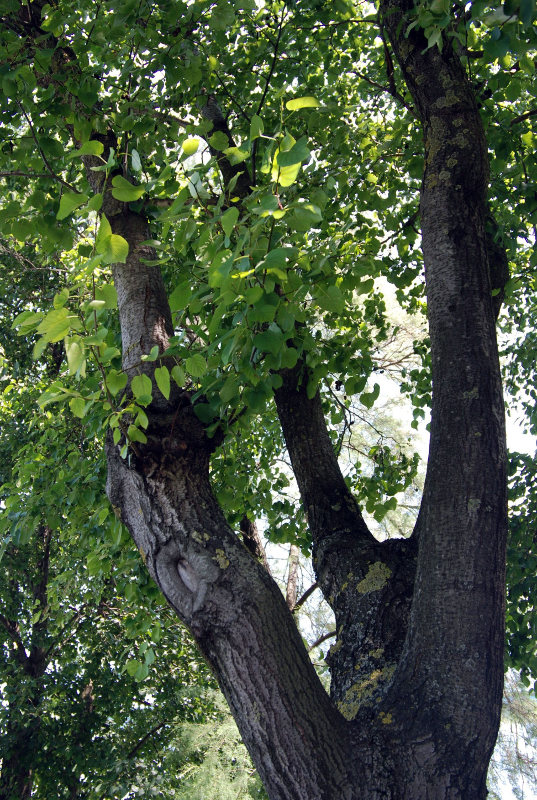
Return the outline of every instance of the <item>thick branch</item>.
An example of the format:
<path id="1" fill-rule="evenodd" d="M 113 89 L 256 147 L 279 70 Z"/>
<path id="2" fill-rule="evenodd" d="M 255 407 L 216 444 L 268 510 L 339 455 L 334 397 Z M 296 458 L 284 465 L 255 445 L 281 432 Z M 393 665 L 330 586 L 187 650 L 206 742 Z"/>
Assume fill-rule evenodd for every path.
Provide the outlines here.
<path id="1" fill-rule="evenodd" d="M 313 541 L 313 564 L 320 588 L 335 614 L 338 639 L 327 658 L 332 674 L 331 695 L 348 719 L 355 717 L 361 705 L 373 703 L 386 691 L 401 653 L 406 633 L 414 578 L 416 549 L 414 541 L 394 541 L 379 543 L 369 532 L 358 507 L 342 475 L 326 425 L 319 391 L 311 399 L 307 396 L 304 364 L 299 363 L 294 369 L 282 372 L 283 384 L 275 393 L 276 405 Z M 378 676 L 371 692 L 358 697 L 352 688 L 373 673 Z"/>
<path id="2" fill-rule="evenodd" d="M 295 545 L 290 545 L 288 575 L 286 589 L 286 602 L 289 609 L 293 611 L 296 605 L 297 595 L 297 587 L 299 564 L 299 548 Z"/>
<path id="3" fill-rule="evenodd" d="M 441 52 L 437 47 L 427 48 L 425 38 L 416 30 L 406 38 L 403 11 L 411 12 L 411 3 L 382 2 L 382 18 L 422 121 L 426 157 L 420 207 L 432 357 L 433 394 L 430 451 L 422 506 L 417 524 L 421 541 L 410 631 L 402 673 L 393 685 L 408 706 L 416 703 L 415 716 L 430 732 L 447 723 L 452 734 L 450 755 L 455 770 L 457 759 L 472 760 L 475 784 L 466 796 L 481 796 L 483 777 L 496 732 L 501 701 L 503 638 L 503 612 L 506 512 L 505 443 L 503 408 L 489 270 L 489 250 L 486 236 L 488 167 L 487 147 L 475 98 L 460 62 L 447 40 Z"/>
<path id="4" fill-rule="evenodd" d="M 234 177 L 237 177 L 234 192 L 238 197 L 245 198 L 250 192 L 250 177 L 245 163 L 233 165 L 224 153 L 209 145 L 211 154 L 216 158 L 219 168 L 221 172 L 225 191 L 227 192 L 229 184 Z M 214 97 L 210 95 L 201 110 L 204 118 L 211 122 L 212 126 L 208 135 L 209 137 L 217 132 L 224 134 L 228 141 L 228 147 L 234 147 L 235 143 L 226 120 L 223 115 L 221 110 Z"/>
<path id="5" fill-rule="evenodd" d="M 252 554 L 257 561 L 263 565 L 269 574 L 271 574 L 265 551 L 256 523 L 244 515 L 240 522 L 240 529 L 243 536 L 243 542 L 247 548 Z"/>

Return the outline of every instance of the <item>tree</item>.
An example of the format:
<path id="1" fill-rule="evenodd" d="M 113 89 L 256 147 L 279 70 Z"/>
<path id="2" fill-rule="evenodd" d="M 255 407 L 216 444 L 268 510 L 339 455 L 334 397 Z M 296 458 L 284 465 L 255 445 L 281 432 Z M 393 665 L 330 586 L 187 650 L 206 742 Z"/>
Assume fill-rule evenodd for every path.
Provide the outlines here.
<path id="1" fill-rule="evenodd" d="M 36 308 L 30 299 L 14 321 L 21 334 L 37 334 L 32 353 L 39 364 L 55 347 L 61 369 L 39 401 L 50 416 L 65 401 L 92 440 L 106 429 L 109 501 L 130 532 L 153 579 L 193 635 L 221 687 L 270 798 L 480 798 L 486 795 L 486 771 L 498 729 L 503 677 L 505 550 L 507 524 L 504 413 L 494 319 L 509 283 L 504 242 L 532 241 L 534 193 L 523 152 L 531 140 L 534 14 L 530 1 L 505 5 L 380 0 L 377 8 L 346 3 L 125 2 L 119 5 L 6 1 L 2 6 L 4 203 L 0 220 L 6 237 L 35 245 L 47 263 L 60 269 L 52 309 Z M 366 408 L 374 404 L 382 384 L 367 382 L 376 370 L 375 351 L 390 333 L 376 279 L 383 276 L 395 285 L 400 302 L 413 311 L 423 303 L 423 262 L 430 343 L 415 343 L 423 365 L 404 378 L 419 417 L 432 392 L 430 449 L 421 512 L 410 536 L 381 542 L 373 537 L 338 465 L 329 423 L 338 423 L 345 398 L 357 395 Z M 311 549 L 317 581 L 336 616 L 337 639 L 329 654 L 330 696 L 319 681 L 279 588 L 232 528 L 242 522 L 246 538 L 258 513 L 266 513 L 278 537 Z M 308 528 L 287 500 L 271 508 L 269 497 L 289 479 L 274 466 L 284 435 Z M 371 508 L 390 507 L 414 469 L 406 463 L 394 468 Z M 524 180 L 524 203 L 516 219 L 506 206 Z M 496 149 L 491 180 L 488 146 Z"/>

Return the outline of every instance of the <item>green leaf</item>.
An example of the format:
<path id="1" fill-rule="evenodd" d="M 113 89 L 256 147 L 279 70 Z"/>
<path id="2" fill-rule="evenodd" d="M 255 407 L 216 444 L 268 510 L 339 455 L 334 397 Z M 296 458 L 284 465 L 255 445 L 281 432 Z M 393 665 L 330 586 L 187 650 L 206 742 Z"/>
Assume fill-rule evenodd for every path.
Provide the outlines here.
<path id="1" fill-rule="evenodd" d="M 106 374 L 106 384 L 108 389 L 113 396 L 117 395 L 127 384 L 128 378 L 126 374 L 115 369 L 111 369 Z"/>
<path id="2" fill-rule="evenodd" d="M 129 659 L 126 663 L 126 670 L 128 674 L 133 678 L 142 665 L 141 662 L 134 659 Z"/>
<path id="3" fill-rule="evenodd" d="M 147 438 L 146 434 L 135 425 L 133 424 L 128 426 L 127 435 L 129 441 L 134 442 L 147 443 Z"/>
<path id="4" fill-rule="evenodd" d="M 361 394 L 360 399 L 361 403 L 368 409 L 372 408 L 379 395 L 380 391 L 380 387 L 378 383 L 375 383 L 372 392 L 365 392 Z"/>
<path id="5" fill-rule="evenodd" d="M 285 187 L 291 186 L 295 181 L 298 175 L 302 162 L 310 158 L 310 152 L 306 145 L 307 138 L 303 137 L 297 142 L 287 133 L 276 152 L 273 159 L 271 176 L 273 181 L 277 182 L 280 186 Z"/>
<path id="6" fill-rule="evenodd" d="M 219 393 L 221 399 L 223 403 L 228 403 L 235 397 L 239 397 L 240 383 L 238 377 L 233 375 L 228 377 L 224 383 Z"/>
<path id="7" fill-rule="evenodd" d="M 100 156 L 104 151 L 104 146 L 102 142 L 94 140 L 90 140 L 83 143 L 80 148 L 68 154 L 67 158 L 71 159 L 76 157 L 80 157 L 88 155 L 93 156 Z"/>
<path id="8" fill-rule="evenodd" d="M 185 372 L 179 365 L 175 365 L 171 371 L 171 376 L 175 382 L 180 388 L 184 387 L 186 380 Z"/>
<path id="9" fill-rule="evenodd" d="M 184 309 L 187 305 L 189 300 L 192 295 L 192 290 L 190 285 L 190 281 L 186 280 L 179 284 L 172 293 L 169 298 L 170 309 L 172 313 Z"/>
<path id="10" fill-rule="evenodd" d="M 82 397 L 73 397 L 69 402 L 69 406 L 74 416 L 81 418 L 85 417 L 86 409 L 86 400 Z"/>
<path id="11" fill-rule="evenodd" d="M 165 366 L 155 368 L 155 380 L 160 391 L 164 397 L 168 400 L 170 395 L 170 374 L 168 368 Z"/>
<path id="12" fill-rule="evenodd" d="M 55 342 L 64 338 L 69 332 L 71 328 L 71 322 L 77 318 L 70 316 L 66 307 L 60 309 L 56 309 L 48 313 L 37 328 L 37 332 L 45 335 L 49 342 Z"/>
<path id="13" fill-rule="evenodd" d="M 103 203 L 103 197 L 102 193 L 98 193 L 91 197 L 87 205 L 88 210 L 95 211 L 100 211 Z"/>
<path id="14" fill-rule="evenodd" d="M 234 227 L 238 220 L 239 216 L 239 211 L 237 207 L 232 207 L 225 211 L 220 220 L 220 223 L 227 237 L 230 237 Z"/>
<path id="15" fill-rule="evenodd" d="M 154 345 L 151 349 L 149 354 L 144 354 L 140 357 L 142 361 L 153 362 L 157 360 L 159 356 L 160 351 L 158 345 Z"/>
<path id="16" fill-rule="evenodd" d="M 192 155 L 197 152 L 200 142 L 200 138 L 189 138 L 182 142 L 182 149 L 184 153 L 188 156 Z"/>
<path id="17" fill-rule="evenodd" d="M 132 184 L 120 175 L 115 175 L 112 180 L 112 195 L 114 198 L 123 202 L 134 202 L 142 197 L 146 190 L 144 186 L 136 186 Z"/>
<path id="18" fill-rule="evenodd" d="M 225 155 L 227 155 L 232 165 L 236 165 L 245 161 L 249 157 L 250 153 L 250 149 L 244 149 L 234 146 L 233 147 L 229 147 L 224 150 Z"/>
<path id="19" fill-rule="evenodd" d="M 96 239 L 96 247 L 97 253 L 102 254 L 104 262 L 108 264 L 117 263 L 125 263 L 127 258 L 129 249 L 127 241 L 121 236 L 113 233 L 109 222 L 105 215 L 102 215 L 99 230 Z"/>
<path id="20" fill-rule="evenodd" d="M 107 242 L 109 238 L 112 234 L 112 230 L 109 222 L 106 216 L 101 214 L 100 224 L 96 239 L 96 249 L 97 253 L 104 253 L 107 246 Z"/>
<path id="21" fill-rule="evenodd" d="M 295 111 L 304 108 L 316 108 L 321 105 L 315 97 L 311 96 L 303 96 L 305 97 L 294 98 L 286 102 L 286 108 L 291 111 Z"/>
<path id="22" fill-rule="evenodd" d="M 32 357 L 34 361 L 40 358 L 49 342 L 48 338 L 46 336 L 42 336 L 34 345 L 32 352 Z"/>
<path id="23" fill-rule="evenodd" d="M 63 307 L 69 299 L 69 288 L 64 288 L 61 292 L 57 293 L 54 297 L 53 301 L 53 305 L 55 309 L 63 308 Z"/>
<path id="24" fill-rule="evenodd" d="M 218 151 L 223 151 L 229 147 L 230 143 L 229 139 L 227 135 L 221 131 L 217 131 L 212 134 L 208 141 L 212 148 Z"/>
<path id="25" fill-rule="evenodd" d="M 261 119 L 258 115 L 254 114 L 251 119 L 250 124 L 250 133 L 249 137 L 250 141 L 254 141 L 257 138 L 263 133 L 264 129 L 263 121 Z"/>
<path id="26" fill-rule="evenodd" d="M 270 327 L 265 331 L 259 333 L 253 338 L 253 345 L 263 352 L 268 352 L 277 355 L 281 350 L 285 340 L 285 337 L 283 333 L 275 323 L 272 323 Z"/>
<path id="27" fill-rule="evenodd" d="M 141 160 L 139 154 L 137 150 L 133 148 L 131 152 L 131 162 L 132 168 L 134 172 L 142 172 L 142 165 Z"/>
<path id="28" fill-rule="evenodd" d="M 299 355 L 297 350 L 294 348 L 286 348 L 282 351 L 281 362 L 281 367 L 291 369 L 297 364 Z"/>
<path id="29" fill-rule="evenodd" d="M 138 403 L 143 406 L 148 405 L 152 399 L 152 389 L 153 389 L 151 380 L 146 374 L 136 376 L 132 379 L 131 386 L 132 391 Z"/>
<path id="30" fill-rule="evenodd" d="M 316 300 L 320 308 L 330 312 L 341 313 L 344 308 L 344 297 L 339 287 L 332 285 L 325 289 L 322 287 L 318 287 L 316 295 Z"/>
<path id="31" fill-rule="evenodd" d="M 374 287 L 374 279 L 372 278 L 359 282 L 356 287 L 354 291 L 358 294 L 363 294 L 370 293 Z"/>
<path id="32" fill-rule="evenodd" d="M 290 150 L 279 152 L 276 158 L 277 164 L 281 167 L 289 167 L 308 160 L 311 154 L 307 146 L 307 137 L 301 137 L 292 147 Z"/>
<path id="33" fill-rule="evenodd" d="M 58 220 L 62 220 L 69 216 L 71 213 L 79 207 L 88 202 L 89 198 L 89 195 L 80 193 L 68 192 L 64 192 L 60 199 L 60 205 L 56 217 Z"/>
<path id="34" fill-rule="evenodd" d="M 129 250 L 128 242 L 121 235 L 112 234 L 108 242 L 108 246 L 105 252 L 105 262 L 110 264 L 117 263 L 124 263 L 126 262 Z"/>
<path id="35" fill-rule="evenodd" d="M 319 208 L 312 204 L 304 204 L 296 207 L 288 218 L 289 225 L 296 230 L 304 232 L 317 225 L 322 219 L 322 214 Z"/>
<path id="36" fill-rule="evenodd" d="M 198 378 L 204 376 L 207 370 L 207 362 L 203 355 L 198 353 L 186 359 L 185 364 L 186 371 L 193 377 Z"/>
<path id="37" fill-rule="evenodd" d="M 101 286 L 96 288 L 95 295 L 96 295 L 96 299 L 104 301 L 104 308 L 113 309 L 117 308 L 117 293 L 113 284 L 104 284 Z"/>
<path id="38" fill-rule="evenodd" d="M 84 343 L 79 339 L 67 339 L 66 337 L 65 346 L 69 372 L 69 374 L 74 375 L 85 363 Z"/>

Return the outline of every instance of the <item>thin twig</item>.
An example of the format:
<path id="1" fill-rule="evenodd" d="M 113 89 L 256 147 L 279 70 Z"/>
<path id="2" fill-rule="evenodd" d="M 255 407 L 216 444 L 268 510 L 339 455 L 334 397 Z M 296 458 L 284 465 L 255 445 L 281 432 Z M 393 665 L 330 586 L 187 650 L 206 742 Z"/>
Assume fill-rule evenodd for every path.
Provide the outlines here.
<path id="1" fill-rule="evenodd" d="M 82 194 L 78 189 L 67 182 L 55 173 L 48 161 L 39 143 L 31 120 L 24 109 L 20 101 L 16 102 L 26 120 L 30 129 L 31 133 L 42 159 L 45 166 L 53 178 L 62 185 L 77 194 Z"/>
<path id="2" fill-rule="evenodd" d="M 315 641 L 308 649 L 309 653 L 310 652 L 321 644 L 328 639 L 336 637 L 338 631 L 334 630 L 324 634 Z"/>
<path id="3" fill-rule="evenodd" d="M 20 170 L 15 170 L 13 171 L 5 171 L 0 172 L 0 177 L 22 176 L 25 177 L 50 177 L 50 172 L 42 173 L 27 172 Z"/>

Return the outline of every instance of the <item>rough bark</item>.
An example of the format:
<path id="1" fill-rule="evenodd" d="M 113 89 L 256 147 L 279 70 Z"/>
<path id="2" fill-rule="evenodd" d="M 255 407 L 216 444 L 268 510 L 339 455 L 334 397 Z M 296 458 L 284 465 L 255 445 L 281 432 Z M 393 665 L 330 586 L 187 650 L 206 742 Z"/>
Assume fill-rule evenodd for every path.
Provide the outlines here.
<path id="1" fill-rule="evenodd" d="M 504 565 L 505 561 L 506 500 L 504 412 L 493 313 L 486 230 L 488 169 L 487 147 L 475 99 L 458 58 L 450 47 L 426 49 L 423 36 L 405 37 L 402 13 L 411 7 L 388 2 L 381 4 L 385 25 L 422 122 L 426 157 L 420 207 L 432 357 L 433 400 L 430 447 L 425 490 L 418 522 L 419 556 L 409 635 L 387 707 L 406 705 L 405 716 L 414 715 L 413 729 L 429 736 L 431 753 L 444 751 L 444 776 L 437 776 L 439 792 L 451 785 L 460 785 L 461 796 L 484 797 L 486 768 L 496 736 L 500 710 L 503 672 Z M 461 762 L 467 762 L 465 774 L 461 776 Z"/>

